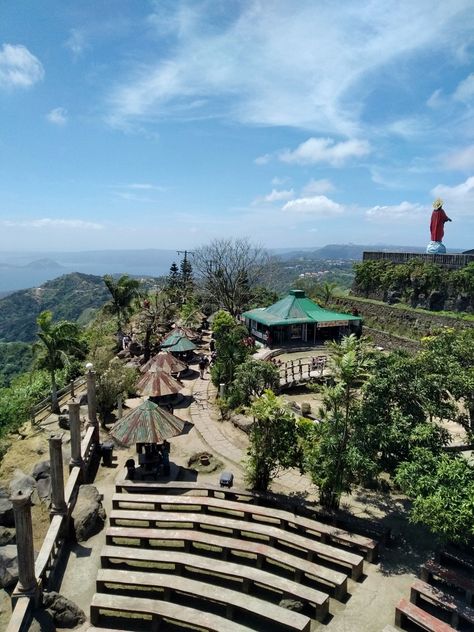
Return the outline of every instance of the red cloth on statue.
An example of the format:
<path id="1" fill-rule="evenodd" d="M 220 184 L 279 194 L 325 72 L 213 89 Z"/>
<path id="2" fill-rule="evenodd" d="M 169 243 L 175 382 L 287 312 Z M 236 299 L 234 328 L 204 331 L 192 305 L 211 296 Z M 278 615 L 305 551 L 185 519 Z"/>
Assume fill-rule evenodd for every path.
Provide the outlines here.
<path id="1" fill-rule="evenodd" d="M 437 242 L 441 242 L 443 238 L 444 234 L 444 224 L 449 219 L 444 210 L 441 208 L 432 212 L 430 227 L 431 236 L 431 240 Z"/>

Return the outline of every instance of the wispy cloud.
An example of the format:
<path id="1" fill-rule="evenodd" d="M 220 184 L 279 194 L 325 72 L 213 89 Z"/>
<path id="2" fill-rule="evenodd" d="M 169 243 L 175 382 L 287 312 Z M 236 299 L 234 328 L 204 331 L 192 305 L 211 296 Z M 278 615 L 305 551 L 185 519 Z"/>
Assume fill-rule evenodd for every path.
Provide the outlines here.
<path id="1" fill-rule="evenodd" d="M 37 229 L 58 229 L 91 230 L 100 230 L 104 228 L 104 225 L 94 222 L 77 219 L 63 219 L 41 218 L 42 219 L 20 220 L 22 221 L 4 220 L 1 222 L 3 226 L 13 228 L 15 227 Z"/>
<path id="2" fill-rule="evenodd" d="M 21 45 L 4 44 L 0 50 L 0 88 L 27 88 L 42 80 L 44 76 L 44 69 L 39 59 L 32 54 L 25 46 Z"/>
<path id="3" fill-rule="evenodd" d="M 58 107 L 51 110 L 46 116 L 47 120 L 51 123 L 58 126 L 63 126 L 67 124 L 68 120 L 68 113 L 66 108 Z"/>
<path id="4" fill-rule="evenodd" d="M 474 143 L 468 146 L 454 151 L 443 157 L 442 161 L 448 169 L 465 171 L 474 169 Z"/>
<path id="5" fill-rule="evenodd" d="M 257 197 L 251 204 L 256 205 L 263 203 L 272 204 L 270 203 L 279 202 L 293 198 L 295 194 L 293 189 L 287 190 L 281 190 L 273 189 L 270 193 L 264 196 Z"/>
<path id="6" fill-rule="evenodd" d="M 69 36 L 64 45 L 72 52 L 73 56 L 76 60 L 81 57 L 84 51 L 87 46 L 87 40 L 84 31 L 80 29 L 74 28 L 70 30 Z"/>
<path id="7" fill-rule="evenodd" d="M 309 165 L 321 163 L 326 163 L 338 168 L 351 159 L 365 156 L 370 153 L 370 144 L 365 140 L 360 140 L 356 139 L 340 142 L 336 142 L 332 139 L 328 138 L 319 138 L 311 137 L 293 150 L 286 149 L 278 153 L 278 159 L 283 162 L 301 165 Z"/>
<path id="8" fill-rule="evenodd" d="M 318 179 L 320 180 L 311 179 L 303 188 L 301 192 L 302 196 L 309 196 L 327 193 L 334 191 L 335 187 L 331 181 L 327 179 Z"/>
<path id="9" fill-rule="evenodd" d="M 400 220 L 409 221 L 419 221 L 422 214 L 426 214 L 427 210 L 421 205 L 404 201 L 396 205 L 381 205 L 374 206 L 366 210 L 366 216 L 368 220 L 386 222 L 391 223 L 396 222 L 400 222 Z"/>
<path id="10" fill-rule="evenodd" d="M 444 201 L 444 207 L 447 211 L 448 215 L 455 220 L 456 215 L 467 217 L 474 219 L 474 175 L 468 178 L 463 182 L 454 186 L 439 184 L 430 191 L 433 198 L 441 197 Z M 449 209 L 454 209 L 451 213 Z"/>
<path id="11" fill-rule="evenodd" d="M 417 55 L 436 49 L 459 61 L 460 50 L 472 43 L 474 35 L 471 0 L 458 0 L 448 3 L 434 3 L 430 0 L 407 1 L 383 0 L 348 1 L 342 11 L 338 3 L 316 3 L 312 0 L 301 0 L 296 11 L 293 3 L 273 2 L 270 11 L 267 3 L 256 0 L 236 4 L 224 22 L 213 19 L 215 5 L 203 0 L 191 4 L 177 0 L 164 8 L 159 2 L 149 21 L 156 29 L 155 38 L 167 37 L 172 44 L 169 55 L 163 56 L 161 46 L 154 62 L 136 64 L 127 76 L 113 87 L 107 100 L 108 120 L 112 125 L 125 126 L 133 123 L 159 120 L 170 116 L 179 117 L 187 116 L 191 105 L 196 116 L 227 117 L 246 124 L 288 126 L 354 138 L 359 137 L 363 128 L 364 105 L 378 77 L 391 75 L 398 62 L 406 63 Z"/>
<path id="12" fill-rule="evenodd" d="M 345 209 L 342 205 L 334 201 L 323 195 L 299 198 L 288 201 L 282 208 L 282 210 L 288 213 L 301 213 L 324 217 L 331 215 L 339 215 L 343 213 Z"/>

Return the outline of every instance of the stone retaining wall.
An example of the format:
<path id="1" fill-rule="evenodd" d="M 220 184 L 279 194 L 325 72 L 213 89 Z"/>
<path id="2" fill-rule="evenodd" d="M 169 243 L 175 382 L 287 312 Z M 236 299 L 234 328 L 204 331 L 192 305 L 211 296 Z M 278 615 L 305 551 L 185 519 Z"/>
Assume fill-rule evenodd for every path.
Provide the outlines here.
<path id="1" fill-rule="evenodd" d="M 334 297 L 332 306 L 342 311 L 351 312 L 356 309 L 364 320 L 364 330 L 366 331 L 371 328 L 379 334 L 385 334 L 393 337 L 418 341 L 423 337 L 442 327 L 448 327 L 458 329 L 470 328 L 474 327 L 474 321 L 470 321 L 452 318 L 432 313 L 426 313 L 360 300 L 355 297 Z M 389 345 L 380 342 L 381 346 Z"/>

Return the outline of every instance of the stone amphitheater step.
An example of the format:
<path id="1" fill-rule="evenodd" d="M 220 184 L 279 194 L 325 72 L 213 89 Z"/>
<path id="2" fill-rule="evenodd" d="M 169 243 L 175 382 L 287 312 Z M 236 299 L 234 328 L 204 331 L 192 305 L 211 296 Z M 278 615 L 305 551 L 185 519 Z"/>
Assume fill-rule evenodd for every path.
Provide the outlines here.
<path id="1" fill-rule="evenodd" d="M 254 632 L 251 628 L 228 620 L 226 618 L 189 607 L 171 603 L 165 601 L 115 595 L 99 594 L 95 593 L 91 603 L 91 622 L 93 626 L 100 625 L 105 617 L 103 610 L 121 617 L 127 626 L 125 615 L 150 615 L 157 621 L 164 619 L 183 624 L 190 624 L 210 632 Z M 148 620 L 146 629 L 153 629 Z M 119 629 L 128 630 L 124 627 Z"/>
<path id="2" fill-rule="evenodd" d="M 130 568 L 134 570 L 160 572 L 165 566 L 171 572 L 177 575 L 181 575 L 185 572 L 195 576 L 209 575 L 224 579 L 235 584 L 245 593 L 252 593 L 258 585 L 260 593 L 263 587 L 268 589 L 272 594 L 277 593 L 283 598 L 288 598 L 300 601 L 313 612 L 313 617 L 318 620 L 324 620 L 328 612 L 328 605 L 329 599 L 326 593 L 293 581 L 275 574 L 244 565 L 177 551 L 161 551 L 146 550 L 127 547 L 105 546 L 101 552 L 101 568 Z"/>
<path id="3" fill-rule="evenodd" d="M 226 535 L 243 540 L 248 539 L 260 541 L 267 541 L 270 546 L 277 548 L 291 548 L 293 554 L 305 556 L 308 561 L 329 562 L 344 569 L 349 569 L 354 580 L 359 579 L 363 571 L 363 560 L 362 556 L 347 551 L 268 524 L 259 523 L 211 515 L 203 513 L 159 511 L 113 510 L 109 517 L 111 525 L 131 526 L 131 523 L 146 523 L 146 527 L 167 528 L 182 528 L 186 524 L 191 524 L 193 529 L 211 530 L 213 534 L 220 530 L 220 535 Z M 222 533 L 223 529 L 228 533 Z"/>
<path id="4" fill-rule="evenodd" d="M 300 613 L 292 611 L 250 595 L 209 583 L 165 573 L 149 572 L 144 572 L 133 570 L 121 570 L 103 569 L 98 571 L 97 582 L 97 592 L 116 595 L 118 591 L 128 590 L 128 596 L 133 595 L 133 591 L 141 588 L 148 589 L 160 589 L 159 599 L 174 600 L 176 594 L 182 594 L 195 600 L 204 602 L 201 607 L 205 610 L 211 602 L 219 604 L 224 607 L 226 620 L 232 620 L 250 615 L 262 621 L 267 626 L 277 623 L 282 630 L 290 632 L 302 632 L 310 629 L 310 618 Z"/>
<path id="5" fill-rule="evenodd" d="M 340 528 L 315 520 L 300 516 L 285 510 L 268 507 L 247 502 L 243 503 L 229 500 L 206 496 L 178 496 L 154 494 L 138 494 L 116 493 L 112 499 L 112 505 L 114 509 L 127 508 L 137 508 L 141 505 L 150 505 L 155 509 L 162 510 L 167 507 L 174 508 L 177 504 L 181 507 L 194 507 L 215 513 L 225 513 L 229 517 L 229 513 L 236 514 L 248 521 L 253 520 L 264 522 L 268 524 L 270 520 L 284 528 L 291 528 L 310 537 L 314 537 L 323 542 L 328 542 L 332 544 L 346 546 L 364 554 L 369 561 L 375 561 L 378 553 L 378 543 L 373 539 L 351 533 Z"/>
<path id="6" fill-rule="evenodd" d="M 134 546 L 132 542 L 137 542 L 137 546 L 142 549 L 150 546 L 150 542 L 157 542 L 160 548 L 155 547 L 156 551 L 173 548 L 182 541 L 185 552 L 197 552 L 202 555 L 206 555 L 206 549 L 219 549 L 224 560 L 232 553 L 236 553 L 239 557 L 251 555 L 258 569 L 262 569 L 264 562 L 282 566 L 291 570 L 295 581 L 301 581 L 303 575 L 318 583 L 332 587 L 335 596 L 340 599 L 347 593 L 347 576 L 342 573 L 284 552 L 263 544 L 189 530 L 154 529 L 111 527 L 106 530 L 106 544 Z M 197 545 L 196 549 L 191 548 Z"/>

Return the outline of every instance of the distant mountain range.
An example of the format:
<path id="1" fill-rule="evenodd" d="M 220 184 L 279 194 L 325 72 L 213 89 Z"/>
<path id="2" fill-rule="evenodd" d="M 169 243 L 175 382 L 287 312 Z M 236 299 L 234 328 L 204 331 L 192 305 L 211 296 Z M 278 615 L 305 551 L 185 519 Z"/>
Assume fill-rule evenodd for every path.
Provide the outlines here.
<path id="1" fill-rule="evenodd" d="M 167 275 L 173 261 L 179 261 L 180 257 L 175 250 L 151 249 L 141 250 L 106 250 L 71 252 L 0 252 L 0 297 L 16 290 L 38 286 L 63 274 L 78 272 L 79 273 L 101 276 L 105 274 L 128 274 L 132 276 L 145 276 L 156 277 Z M 356 261 L 362 259 L 362 253 L 367 250 L 403 252 L 424 252 L 425 248 L 408 246 L 387 245 L 331 244 L 322 247 L 314 248 L 285 248 L 269 249 L 269 252 L 284 261 L 305 260 L 339 260 Z M 460 252 L 460 250 L 449 249 L 448 252 Z"/>
<path id="2" fill-rule="evenodd" d="M 0 299 L 0 342 L 10 342 L 14 341 L 31 342 L 35 340 L 37 331 L 36 318 L 43 310 L 52 310 L 55 320 L 64 319 L 75 321 L 85 317 L 90 310 L 96 309 L 109 300 L 110 295 L 101 277 L 73 272 L 46 283 L 41 287 L 17 291 L 5 297 Z"/>

